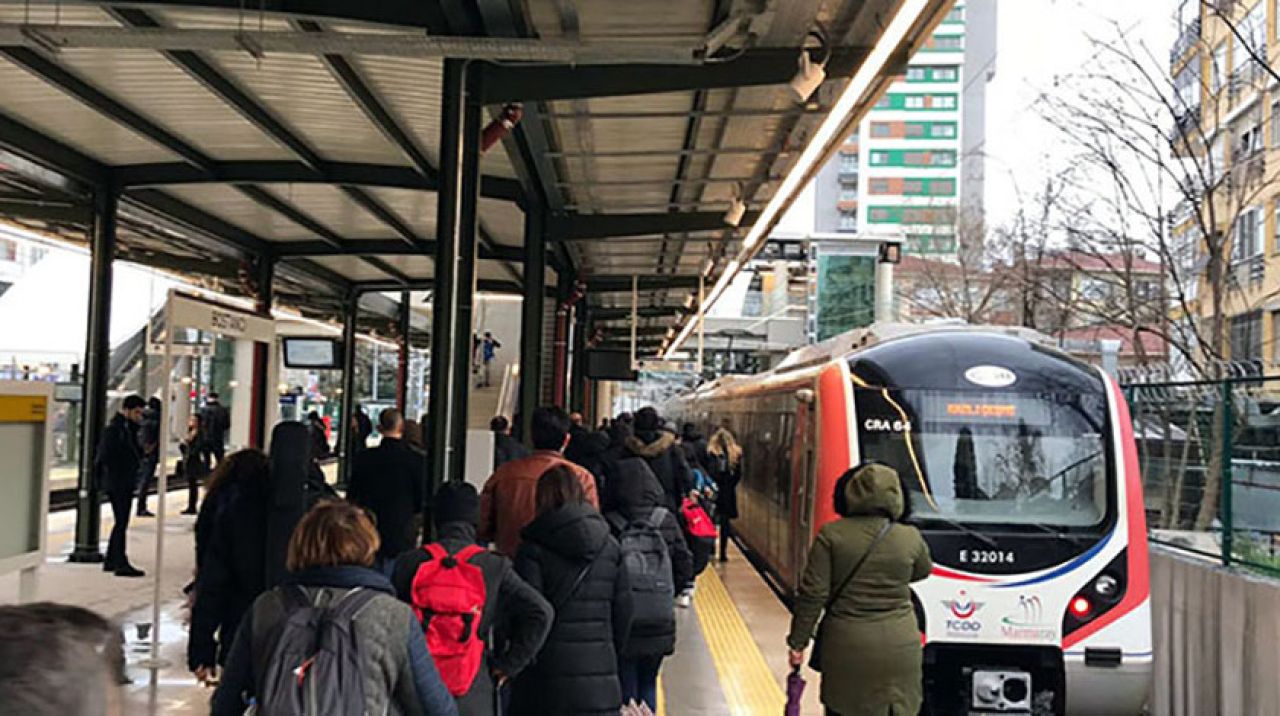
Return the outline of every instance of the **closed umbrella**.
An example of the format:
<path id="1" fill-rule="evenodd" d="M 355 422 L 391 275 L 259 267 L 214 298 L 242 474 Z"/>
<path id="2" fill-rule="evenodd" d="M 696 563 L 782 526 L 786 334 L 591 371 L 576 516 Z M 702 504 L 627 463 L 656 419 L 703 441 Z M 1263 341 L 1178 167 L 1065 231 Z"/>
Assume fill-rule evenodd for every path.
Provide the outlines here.
<path id="1" fill-rule="evenodd" d="M 787 678 L 787 699 L 784 711 L 784 716 L 800 716 L 801 712 L 801 700 L 806 686 L 806 682 L 800 673 L 800 667 L 795 667 Z"/>

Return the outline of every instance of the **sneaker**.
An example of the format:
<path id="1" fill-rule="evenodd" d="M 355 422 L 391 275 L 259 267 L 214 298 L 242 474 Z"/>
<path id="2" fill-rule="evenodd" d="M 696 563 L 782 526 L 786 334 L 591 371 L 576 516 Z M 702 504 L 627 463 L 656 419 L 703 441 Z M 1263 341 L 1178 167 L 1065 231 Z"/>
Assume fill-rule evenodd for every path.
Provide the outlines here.
<path id="1" fill-rule="evenodd" d="M 131 565 L 127 565 L 127 564 L 118 568 L 114 571 L 114 575 L 118 577 L 132 578 L 136 578 L 145 576 L 145 572 Z"/>
<path id="2" fill-rule="evenodd" d="M 690 608 L 692 601 L 691 593 L 686 592 L 679 595 L 676 599 L 676 605 L 682 608 Z"/>

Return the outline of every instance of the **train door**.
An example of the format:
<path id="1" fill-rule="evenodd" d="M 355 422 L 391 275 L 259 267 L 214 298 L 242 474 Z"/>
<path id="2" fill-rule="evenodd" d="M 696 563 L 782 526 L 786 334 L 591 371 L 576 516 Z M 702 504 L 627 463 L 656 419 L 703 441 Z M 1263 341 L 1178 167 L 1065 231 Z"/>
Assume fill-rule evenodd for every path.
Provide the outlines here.
<path id="1" fill-rule="evenodd" d="M 788 547 L 783 563 L 788 565 L 787 586 L 794 590 L 798 585 L 799 578 L 807 558 L 807 554 L 813 532 L 814 444 L 813 412 L 809 403 L 797 401 L 791 444 L 790 485 L 791 490 Z"/>

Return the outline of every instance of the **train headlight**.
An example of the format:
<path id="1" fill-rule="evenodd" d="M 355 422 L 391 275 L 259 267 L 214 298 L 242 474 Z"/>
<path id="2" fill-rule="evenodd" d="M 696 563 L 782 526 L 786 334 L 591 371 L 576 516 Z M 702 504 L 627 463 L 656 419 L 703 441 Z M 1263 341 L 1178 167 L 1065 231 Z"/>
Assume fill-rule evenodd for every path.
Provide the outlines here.
<path id="1" fill-rule="evenodd" d="M 1111 575 L 1104 573 L 1097 578 L 1093 584 L 1093 591 L 1101 598 L 1108 601 L 1115 599 L 1120 594 L 1120 584 L 1118 579 Z"/>
<path id="2" fill-rule="evenodd" d="M 1081 621 L 1086 619 L 1093 613 L 1093 606 L 1089 599 L 1081 595 L 1072 599 L 1069 605 L 1069 609 L 1072 615 Z"/>

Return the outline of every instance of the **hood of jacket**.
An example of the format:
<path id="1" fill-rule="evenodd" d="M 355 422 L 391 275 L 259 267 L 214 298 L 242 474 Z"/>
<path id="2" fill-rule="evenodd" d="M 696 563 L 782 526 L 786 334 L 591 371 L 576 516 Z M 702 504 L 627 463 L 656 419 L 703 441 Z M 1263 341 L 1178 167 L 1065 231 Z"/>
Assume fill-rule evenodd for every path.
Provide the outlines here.
<path id="1" fill-rule="evenodd" d="M 898 473 L 890 467 L 880 464 L 870 464 L 858 469 L 844 486 L 844 496 L 847 508 L 845 514 L 850 515 L 887 516 L 896 521 L 901 518 L 904 508 L 904 499 Z"/>
<path id="2" fill-rule="evenodd" d="M 612 478 L 607 482 L 609 491 L 607 503 L 609 510 L 618 512 L 628 517 L 646 514 L 654 507 L 665 503 L 665 493 L 661 484 L 645 460 L 638 457 L 629 457 L 616 462 Z"/>
<path id="3" fill-rule="evenodd" d="M 658 431 L 654 433 L 637 434 L 626 438 L 625 445 L 635 455 L 649 459 L 656 458 L 674 446 L 676 438 L 674 434 L 664 431 Z"/>
<path id="4" fill-rule="evenodd" d="M 604 546 L 610 534 L 608 524 L 596 509 L 588 504 L 572 504 L 539 516 L 521 531 L 523 539 L 541 546 L 564 557 L 572 559 L 590 559 L 595 557 Z"/>
<path id="5" fill-rule="evenodd" d="M 288 575 L 283 583 L 311 587 L 345 588 L 349 589 L 358 587 L 370 589 L 394 595 L 394 589 L 386 576 L 372 569 L 354 565 L 337 566 L 314 567 Z"/>

